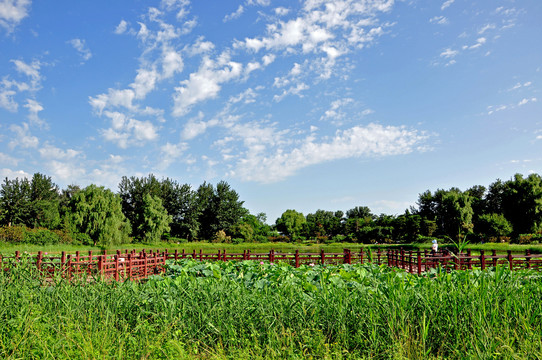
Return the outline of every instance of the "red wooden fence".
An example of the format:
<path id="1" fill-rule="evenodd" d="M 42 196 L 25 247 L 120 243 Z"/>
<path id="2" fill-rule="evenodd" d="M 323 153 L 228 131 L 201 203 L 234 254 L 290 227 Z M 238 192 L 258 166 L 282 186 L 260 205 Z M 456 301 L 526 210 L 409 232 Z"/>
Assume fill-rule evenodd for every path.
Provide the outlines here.
<path id="1" fill-rule="evenodd" d="M 19 262 L 23 257 L 27 257 L 40 273 L 47 277 L 61 276 L 68 278 L 84 275 L 112 278 L 118 281 L 126 279 L 138 280 L 146 278 L 151 275 L 162 273 L 167 260 L 192 259 L 200 261 L 238 261 L 247 260 L 288 263 L 295 267 L 312 264 L 317 265 L 348 263 L 347 264 L 373 262 L 403 269 L 408 272 L 420 274 L 434 268 L 462 270 L 477 268 L 483 269 L 499 265 L 508 267 L 512 270 L 523 269 L 531 269 L 542 270 L 542 254 L 531 254 L 528 250 L 523 254 L 512 254 L 511 250 L 504 254 L 499 254 L 494 250 L 487 253 L 480 249 L 480 255 L 473 255 L 469 249 L 466 253 L 456 254 L 446 251 L 433 254 L 425 250 L 413 250 L 393 249 L 354 252 L 345 248 L 342 253 L 325 253 L 322 249 L 321 253 L 303 253 L 297 250 L 293 253 L 280 253 L 273 250 L 267 253 L 256 253 L 246 250 L 242 253 L 228 253 L 224 250 L 212 253 L 178 251 L 170 252 L 166 249 L 153 251 L 117 251 L 113 253 L 89 251 L 87 256 L 78 251 L 74 254 L 63 253 L 54 256 L 43 252 L 35 254 L 22 254 L 17 250 L 14 256 L 0 256 L 0 269 L 8 270 L 11 264 Z"/>

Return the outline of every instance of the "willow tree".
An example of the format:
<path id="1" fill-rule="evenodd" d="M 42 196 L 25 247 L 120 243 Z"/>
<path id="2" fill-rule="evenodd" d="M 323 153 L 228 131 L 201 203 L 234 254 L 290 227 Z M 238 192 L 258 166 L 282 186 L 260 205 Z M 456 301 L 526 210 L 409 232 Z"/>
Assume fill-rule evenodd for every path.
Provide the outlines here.
<path id="1" fill-rule="evenodd" d="M 122 212 L 121 197 L 110 190 L 95 185 L 91 185 L 74 194 L 69 202 L 68 209 L 68 217 L 76 232 L 86 234 L 92 241 L 95 245 L 108 246 L 121 244 L 129 241 L 130 224 Z"/>

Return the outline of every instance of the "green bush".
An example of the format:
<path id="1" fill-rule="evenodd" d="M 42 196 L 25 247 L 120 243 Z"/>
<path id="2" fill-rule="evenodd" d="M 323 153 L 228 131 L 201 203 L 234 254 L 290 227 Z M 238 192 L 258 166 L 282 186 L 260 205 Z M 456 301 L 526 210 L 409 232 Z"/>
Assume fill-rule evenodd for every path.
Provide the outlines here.
<path id="1" fill-rule="evenodd" d="M 257 242 L 261 243 L 265 243 L 269 242 L 269 238 L 267 236 L 261 235 L 257 235 L 254 237 L 254 241 Z"/>
<path id="2" fill-rule="evenodd" d="M 47 229 L 39 228 L 37 229 L 29 229 L 25 232 L 23 242 L 28 244 L 41 245 L 52 245 L 60 243 L 60 238 L 57 233 Z"/>
<path id="3" fill-rule="evenodd" d="M 542 234 L 536 233 L 538 234 L 520 234 L 518 237 L 517 242 L 520 244 L 525 244 L 540 243 L 542 240 Z"/>
<path id="4" fill-rule="evenodd" d="M 22 243 L 24 240 L 25 234 L 27 230 L 26 226 L 16 225 L 18 226 L 6 226 L 0 227 L 0 241 L 10 243 Z"/>

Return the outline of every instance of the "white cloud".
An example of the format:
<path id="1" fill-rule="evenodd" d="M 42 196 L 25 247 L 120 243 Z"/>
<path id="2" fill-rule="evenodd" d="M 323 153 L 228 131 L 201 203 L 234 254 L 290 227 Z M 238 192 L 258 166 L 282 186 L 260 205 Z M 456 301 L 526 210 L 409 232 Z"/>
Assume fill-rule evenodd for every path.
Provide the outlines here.
<path id="1" fill-rule="evenodd" d="M 17 112 L 19 104 L 15 100 L 16 95 L 22 92 L 36 93 L 41 87 L 41 82 L 42 78 L 40 72 L 41 63 L 38 61 L 33 61 L 30 65 L 21 60 L 10 60 L 14 64 L 17 72 L 30 78 L 28 82 L 21 82 L 13 80 L 10 80 L 8 76 L 5 76 L 0 83 L 0 107 L 12 112 Z"/>
<path id="2" fill-rule="evenodd" d="M 266 155 L 261 151 L 247 151 L 246 156 L 238 161 L 235 169 L 229 174 L 247 181 L 253 181 L 266 183 L 279 181 L 293 175 L 300 169 L 313 165 L 335 160 L 361 157 L 390 156 L 410 153 L 418 149 L 419 145 L 428 137 L 415 130 L 409 130 L 402 127 L 384 126 L 370 123 L 367 127 L 357 126 L 347 130 L 337 132 L 335 136 L 328 141 L 316 141 L 313 135 L 308 136 L 301 145 L 287 152 L 280 148 L 276 150 L 274 154 Z"/>
<path id="3" fill-rule="evenodd" d="M 435 24 L 441 25 L 445 25 L 449 23 L 448 19 L 444 16 L 436 16 L 430 19 L 430 23 Z"/>
<path id="4" fill-rule="evenodd" d="M 285 97 L 291 95 L 296 95 L 300 97 L 303 97 L 302 91 L 309 89 L 308 85 L 302 82 L 296 85 L 284 90 L 283 91 L 280 95 L 275 95 L 273 98 L 274 101 L 279 102 Z"/>
<path id="5" fill-rule="evenodd" d="M 185 152 L 188 147 L 187 143 L 172 144 L 168 142 L 160 148 L 161 159 L 156 168 L 163 171 L 169 167 L 173 163 L 183 156 L 184 150 Z"/>
<path id="6" fill-rule="evenodd" d="M 522 106 L 530 102 L 537 102 L 537 98 L 533 97 L 529 99 L 525 98 L 520 101 L 517 105 L 520 106 Z"/>
<path id="7" fill-rule="evenodd" d="M 46 164 L 47 170 L 51 173 L 53 177 L 57 178 L 63 181 L 72 183 L 75 179 L 79 179 L 83 177 L 86 173 L 85 169 L 78 163 L 72 162 L 63 161 L 55 160 L 51 160 Z M 98 180 L 101 185 L 104 182 L 104 178 Z"/>
<path id="8" fill-rule="evenodd" d="M 162 57 L 162 78 L 166 79 L 172 77 L 176 73 L 182 72 L 184 67 L 184 63 L 181 54 L 172 49 L 164 49 Z"/>
<path id="9" fill-rule="evenodd" d="M 448 58 L 452 58 L 456 56 L 459 52 L 457 50 L 453 50 L 449 48 L 448 47 L 445 51 L 441 52 L 440 57 Z"/>
<path id="10" fill-rule="evenodd" d="M 126 32 L 128 28 L 128 22 L 124 20 L 121 20 L 121 21 L 117 27 L 116 28 L 114 32 L 116 34 L 122 34 Z"/>
<path id="11" fill-rule="evenodd" d="M 14 179 L 16 178 L 21 179 L 25 178 L 30 179 L 32 178 L 32 175 L 22 170 L 13 170 L 6 168 L 1 168 L 0 171 L 0 178 L 5 179 L 3 178 Z"/>
<path id="12" fill-rule="evenodd" d="M 119 112 L 114 112 L 106 111 L 104 114 L 111 119 L 111 128 L 105 129 L 101 131 L 105 140 L 115 143 L 121 148 L 126 148 L 133 145 L 137 146 L 141 146 L 146 142 L 154 140 L 158 137 L 157 130 L 151 122 L 147 121 L 142 121 L 131 118 Z"/>
<path id="13" fill-rule="evenodd" d="M 475 49 L 479 48 L 484 44 L 485 44 L 487 40 L 485 37 L 481 37 L 477 39 L 476 44 L 469 46 L 464 46 L 464 49 Z"/>
<path id="14" fill-rule="evenodd" d="M 480 35 L 481 35 L 487 31 L 490 30 L 494 29 L 497 27 L 493 24 L 488 24 L 484 26 L 478 31 L 479 36 Z"/>
<path id="15" fill-rule="evenodd" d="M 71 149 L 63 150 L 47 143 L 45 146 L 39 149 L 39 154 L 40 152 L 41 157 L 47 160 L 70 160 L 74 159 L 82 154 L 82 152 Z"/>
<path id="16" fill-rule="evenodd" d="M 218 125 L 219 121 L 215 119 L 208 121 L 203 121 L 204 115 L 201 111 L 197 116 L 189 120 L 185 125 L 181 133 L 181 138 L 184 140 L 190 140 L 204 133 L 209 127 L 213 127 Z"/>
<path id="17" fill-rule="evenodd" d="M 223 22 L 227 22 L 238 18 L 242 15 L 244 11 L 244 7 L 241 5 L 239 5 L 238 9 L 234 12 L 224 17 Z"/>
<path id="18" fill-rule="evenodd" d="M 86 44 L 85 40 L 81 40 L 81 39 L 76 38 L 69 41 L 69 42 L 79 54 L 82 57 L 83 61 L 87 61 L 92 57 L 92 53 L 86 45 Z"/>
<path id="19" fill-rule="evenodd" d="M 350 104 L 354 101 L 352 98 L 343 98 L 345 99 L 340 99 L 336 100 L 331 103 L 330 109 L 326 110 L 324 114 L 321 118 L 321 120 L 330 120 L 339 121 L 343 119 L 346 115 L 340 110 L 344 107 Z"/>
<path id="20" fill-rule="evenodd" d="M 134 81 L 130 86 L 134 91 L 134 99 L 144 99 L 149 92 L 153 91 L 159 78 L 159 75 L 156 69 L 143 69 L 141 68 L 136 71 L 138 72 Z M 130 103 L 131 105 L 131 98 Z"/>
<path id="21" fill-rule="evenodd" d="M 275 14 L 279 16 L 283 16 L 287 15 L 290 11 L 289 9 L 282 7 L 278 7 L 274 9 Z"/>
<path id="22" fill-rule="evenodd" d="M 0 3 L 0 26 L 4 27 L 8 32 L 12 32 L 17 25 L 26 17 L 28 16 L 28 12 L 31 4 L 31 0 L 2 0 Z"/>
<path id="23" fill-rule="evenodd" d="M 39 118 L 38 114 L 39 112 L 44 110 L 43 106 L 35 100 L 33 99 L 27 99 L 27 104 L 23 106 L 28 109 L 29 114 L 28 115 L 28 119 L 29 119 L 31 123 L 35 124 L 41 127 L 45 127 L 46 125 L 45 121 Z"/>
<path id="24" fill-rule="evenodd" d="M 30 91 L 37 91 L 41 86 L 41 76 L 39 71 L 41 67 L 41 63 L 35 59 L 30 65 L 20 60 L 10 60 L 15 64 L 17 72 L 24 74 L 30 78 L 30 83 L 27 89 Z"/>
<path id="25" fill-rule="evenodd" d="M 454 0 L 448 0 L 444 2 L 441 7 L 441 10 L 444 10 L 450 6 L 456 1 Z"/>
<path id="26" fill-rule="evenodd" d="M 18 108 L 18 105 L 13 98 L 16 94 L 17 93 L 13 90 L 7 89 L 2 87 L 1 89 L 0 87 L 0 107 L 12 112 L 16 112 Z"/>
<path id="27" fill-rule="evenodd" d="M 530 81 L 523 83 L 518 82 L 516 85 L 515 85 L 511 88 L 507 90 L 509 91 L 513 91 L 519 89 L 523 87 L 528 87 L 532 85 L 532 82 Z"/>
<path id="28" fill-rule="evenodd" d="M 186 114 L 191 110 L 192 106 L 199 102 L 216 97 L 221 89 L 221 84 L 240 77 L 242 73 L 242 64 L 230 60 L 230 56 L 225 52 L 215 61 L 206 56 L 203 60 L 198 71 L 189 75 L 189 79 L 181 81 L 181 86 L 175 88 L 175 93 L 173 97 L 174 103 L 173 116 L 182 116 Z"/>
<path id="29" fill-rule="evenodd" d="M 20 160 L 13 157 L 4 153 L 1 153 L 0 151 L 0 164 L 6 164 L 10 165 L 17 166 Z"/>
<path id="30" fill-rule="evenodd" d="M 8 146 L 12 149 L 18 147 L 23 148 L 35 148 L 38 146 L 39 142 L 38 138 L 30 134 L 29 127 L 27 123 L 22 123 L 22 126 L 16 125 L 11 125 L 10 129 L 16 136 L 9 142 Z"/>

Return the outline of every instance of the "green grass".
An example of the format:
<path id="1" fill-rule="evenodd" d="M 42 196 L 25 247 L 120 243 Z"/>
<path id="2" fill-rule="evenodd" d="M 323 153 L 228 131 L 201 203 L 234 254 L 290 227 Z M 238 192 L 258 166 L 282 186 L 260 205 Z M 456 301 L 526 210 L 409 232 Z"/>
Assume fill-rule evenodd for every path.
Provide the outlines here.
<path id="1" fill-rule="evenodd" d="M 158 249 L 162 250 L 167 249 L 172 252 L 176 249 L 180 251 L 184 250 L 190 253 L 194 250 L 199 251 L 200 249 L 207 253 L 211 253 L 225 250 L 230 253 L 241 253 L 245 250 L 250 250 L 253 252 L 268 252 L 272 249 L 278 252 L 293 252 L 297 249 L 303 252 L 311 252 L 316 253 L 323 249 L 326 252 L 342 252 L 345 247 L 353 251 L 358 251 L 369 247 L 373 249 L 380 248 L 382 249 L 403 247 L 407 250 L 430 249 L 431 244 L 407 244 L 391 245 L 387 244 L 379 245 L 370 245 L 350 243 L 317 244 L 303 243 L 249 243 L 235 244 L 200 242 L 190 242 L 178 244 L 164 242 L 159 244 L 143 244 L 139 243 L 118 245 L 106 249 L 111 251 L 119 249 L 124 250 Z M 87 252 L 88 250 L 99 251 L 104 249 L 101 247 L 94 247 L 90 246 L 62 244 L 58 245 L 48 245 L 44 246 L 27 244 L 13 244 L 0 242 L 0 253 L 6 255 L 13 255 L 15 251 L 26 251 L 30 253 L 35 253 L 42 251 L 52 254 L 64 251 L 72 254 L 76 251 Z M 500 252 L 511 250 L 515 253 L 524 253 L 527 249 L 534 253 L 542 253 L 542 245 L 523 245 L 503 243 L 487 243 L 483 244 L 470 244 L 466 247 L 471 249 L 477 253 L 481 249 L 488 251 L 494 249 Z M 440 248 L 453 247 L 453 244 L 441 243 Z"/>
<path id="2" fill-rule="evenodd" d="M 308 359 L 522 359 L 542 357 L 542 274 L 528 271 L 509 272 L 504 268 L 486 271 L 440 273 L 433 272 L 421 277 L 375 265 L 306 266 L 296 269 L 287 265 L 252 262 L 224 263 L 202 263 L 186 260 L 170 267 L 167 276 L 153 278 L 144 283 L 84 282 L 71 284 L 57 278 L 55 286 L 35 280 L 31 267 L 22 266 L 0 275 L 0 359 Z"/>

